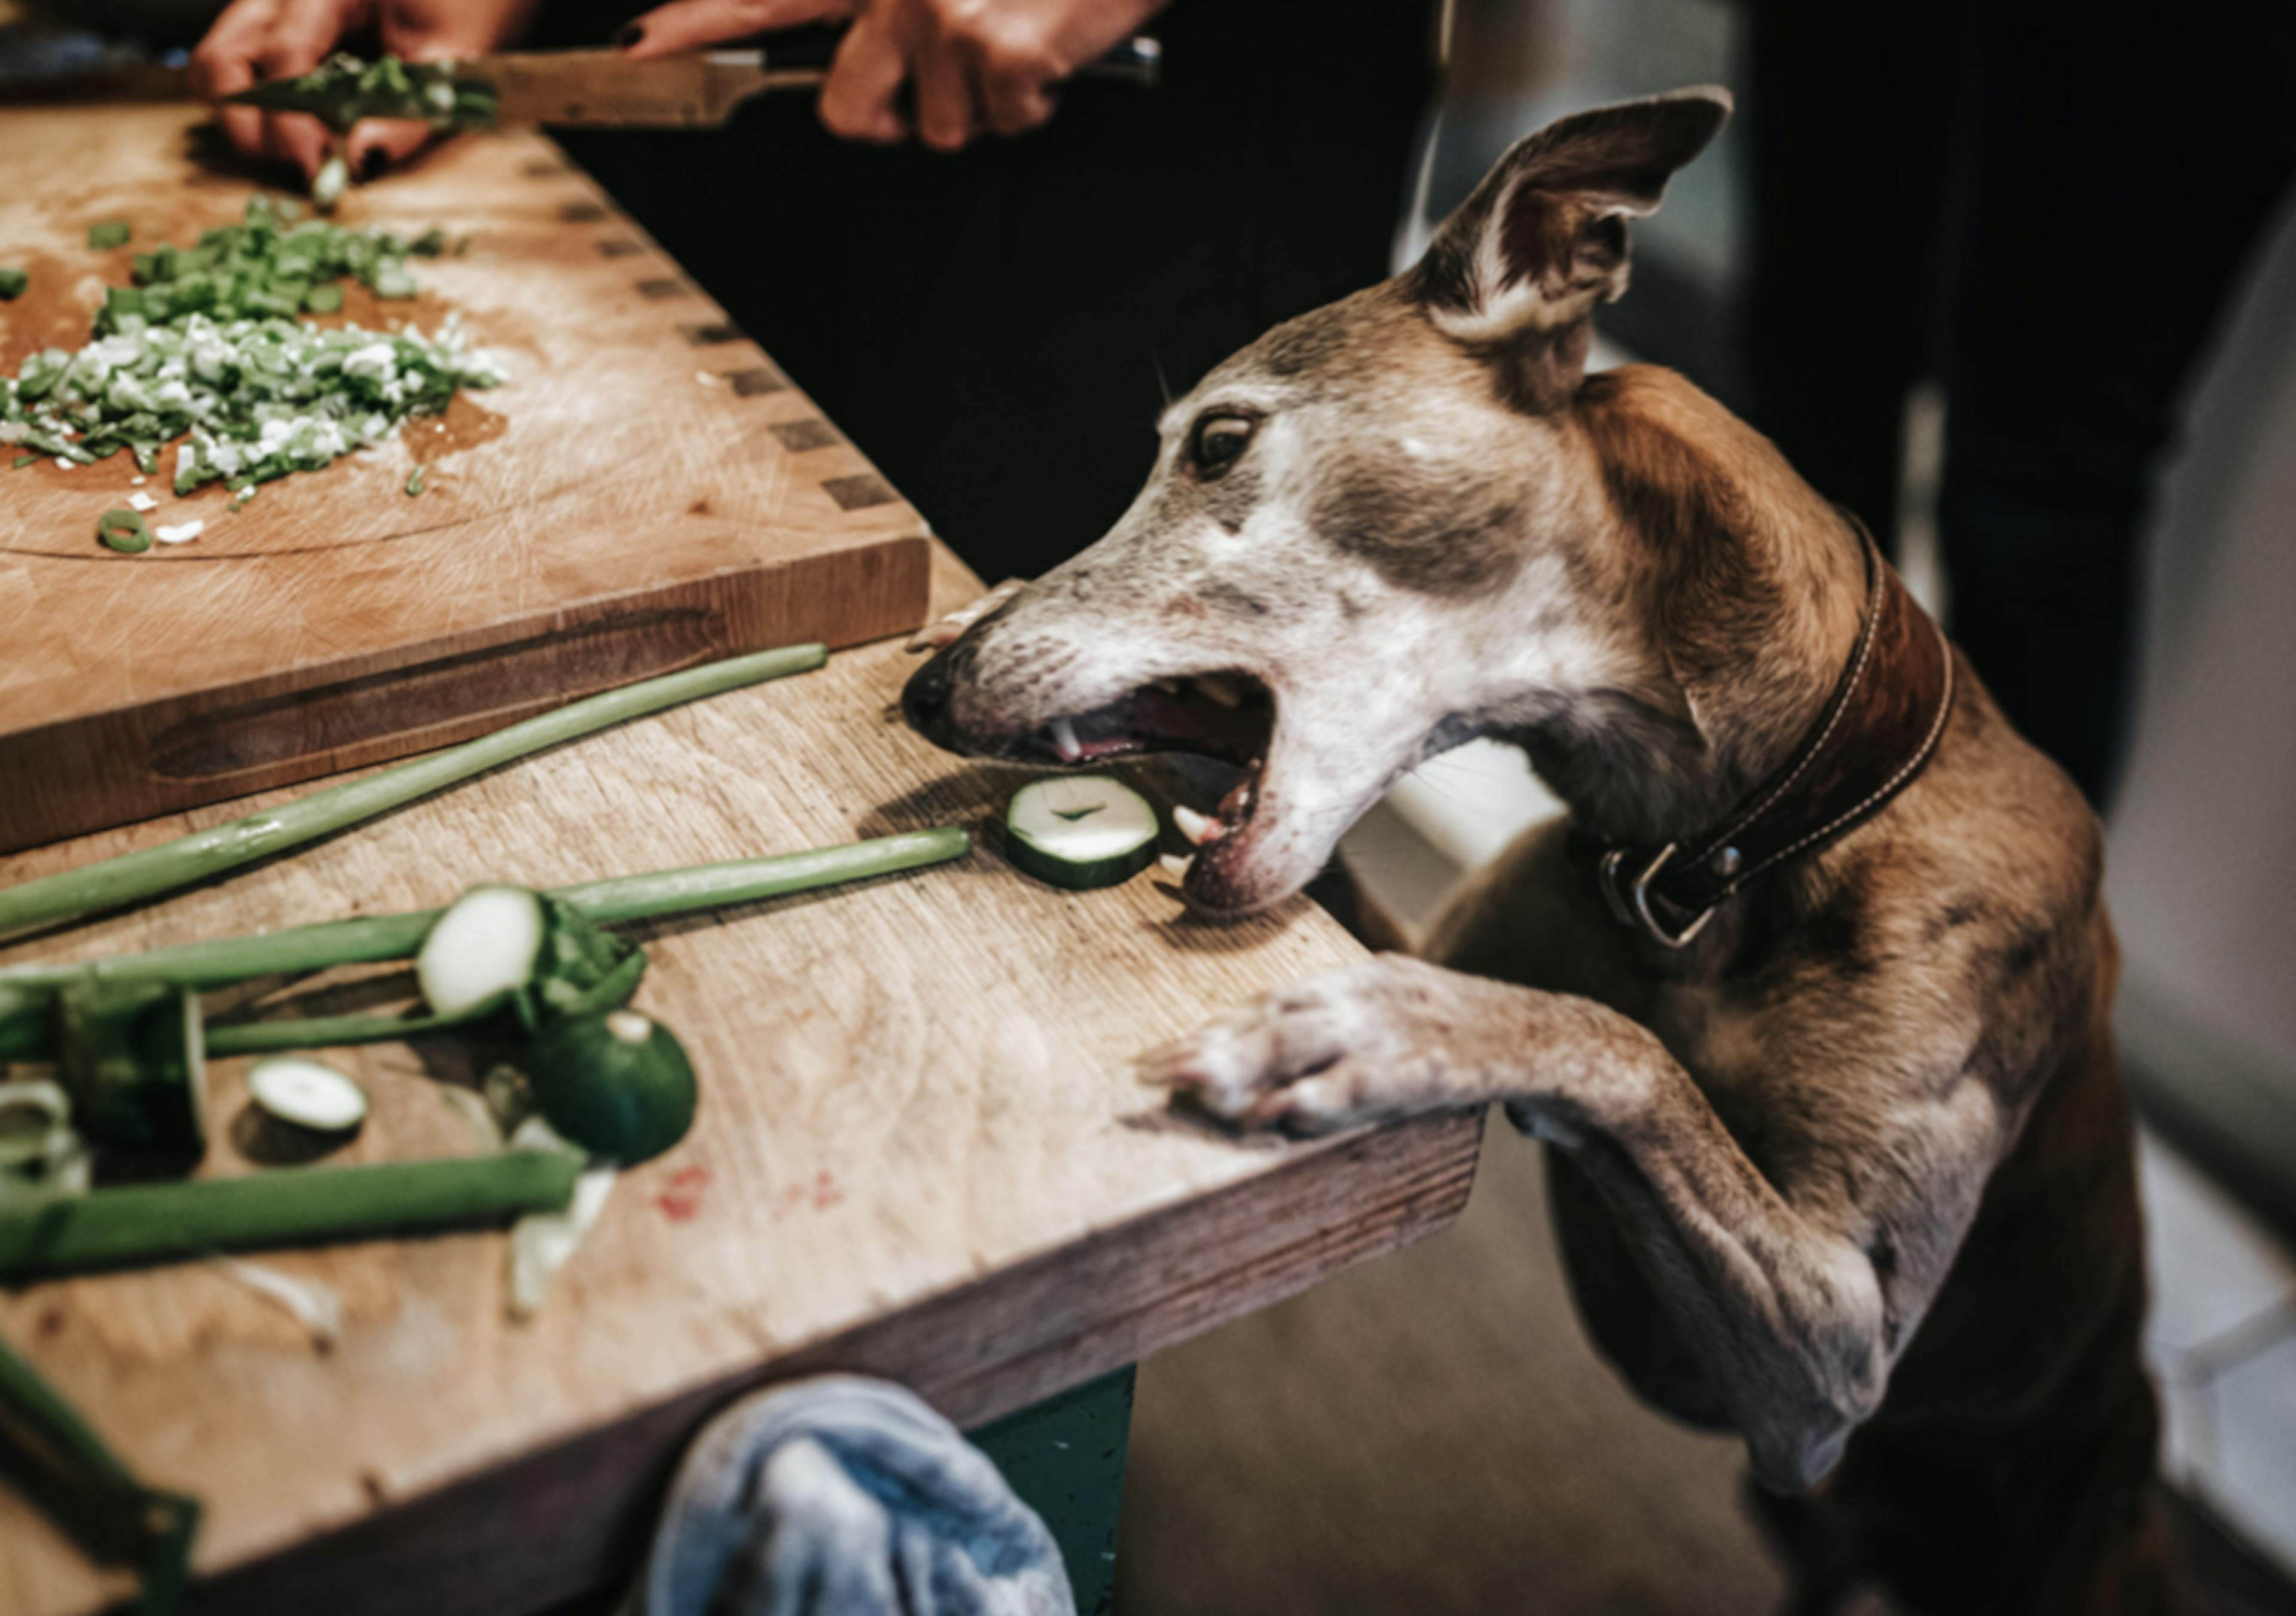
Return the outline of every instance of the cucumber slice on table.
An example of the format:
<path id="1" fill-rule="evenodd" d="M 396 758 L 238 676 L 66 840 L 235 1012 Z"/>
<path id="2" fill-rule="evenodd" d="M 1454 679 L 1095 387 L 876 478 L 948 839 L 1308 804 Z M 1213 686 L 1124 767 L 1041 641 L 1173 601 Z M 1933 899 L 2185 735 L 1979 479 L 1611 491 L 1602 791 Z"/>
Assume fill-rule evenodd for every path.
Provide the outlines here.
<path id="1" fill-rule="evenodd" d="M 444 913 L 426 934 L 416 959 L 416 973 L 424 1000 L 437 1016 L 473 1013 L 524 987 L 532 979 L 545 937 L 545 916 L 539 895 L 524 888 L 490 884 L 471 887 Z"/>
<path id="2" fill-rule="evenodd" d="M 562 1136 L 594 1153 L 631 1166 L 657 1156 L 677 1144 L 690 1128 L 696 1111 L 697 1084 L 689 1059 L 671 1032 L 636 1011 L 620 1010 L 566 1017 L 546 1026 L 529 1049 L 528 1073 L 545 1120 Z"/>
<path id="3" fill-rule="evenodd" d="M 1014 794 L 1006 813 L 1006 854 L 1012 865 L 1048 883 L 1075 890 L 1120 884 L 1156 860 L 1159 827 L 1156 811 L 1144 798 L 1116 780 L 1104 776 L 1062 776 L 1033 782 Z"/>
<path id="4" fill-rule="evenodd" d="M 359 1128 L 368 1113 L 368 1098 L 357 1083 L 344 1074 L 317 1061 L 292 1057 L 263 1060 L 250 1068 L 246 1079 L 250 1097 L 262 1111 L 275 1119 L 315 1133 L 346 1134 Z"/>

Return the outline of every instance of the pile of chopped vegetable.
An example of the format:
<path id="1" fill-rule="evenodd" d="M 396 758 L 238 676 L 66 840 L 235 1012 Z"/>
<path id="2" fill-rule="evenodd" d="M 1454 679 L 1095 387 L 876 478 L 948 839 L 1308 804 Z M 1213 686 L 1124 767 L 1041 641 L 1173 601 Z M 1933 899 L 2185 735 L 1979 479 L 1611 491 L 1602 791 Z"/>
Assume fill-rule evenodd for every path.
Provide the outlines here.
<path id="1" fill-rule="evenodd" d="M 315 220 L 294 224 L 292 208 L 250 201 L 242 224 L 207 231 L 191 250 L 163 245 L 135 256 L 135 286 L 111 288 L 92 341 L 76 353 L 51 349 L 31 355 L 13 379 L 0 379 L 0 440 L 78 464 L 94 463 L 124 448 L 150 474 L 164 445 L 182 438 L 172 476 L 176 495 L 220 480 L 239 494 L 294 471 L 320 469 L 340 455 L 389 437 L 406 416 L 441 413 L 458 389 L 496 386 L 505 375 L 492 357 L 467 350 L 457 316 L 450 314 L 432 338 L 411 330 L 323 329 L 294 316 L 340 309 L 342 279 L 354 276 L 384 298 L 413 297 L 416 289 L 405 258 L 442 250 L 439 232 L 409 243 L 381 231 L 349 229 Z"/>

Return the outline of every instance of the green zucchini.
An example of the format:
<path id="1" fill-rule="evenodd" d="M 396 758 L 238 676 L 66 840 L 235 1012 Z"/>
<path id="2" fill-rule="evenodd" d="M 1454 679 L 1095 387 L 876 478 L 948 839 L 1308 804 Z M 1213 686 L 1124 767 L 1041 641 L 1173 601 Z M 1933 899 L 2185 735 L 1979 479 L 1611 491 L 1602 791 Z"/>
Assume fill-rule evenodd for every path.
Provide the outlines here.
<path id="1" fill-rule="evenodd" d="M 90 1141 L 195 1155 L 205 1147 L 207 1103 L 203 1029 L 197 994 L 160 983 L 88 980 L 65 985 L 55 996 L 62 1084 L 72 1102 L 75 1124 Z"/>
<path id="2" fill-rule="evenodd" d="M 1108 776 L 1062 776 L 1033 782 L 1015 793 L 1006 809 L 1005 851 L 1013 865 L 1051 884 L 1072 890 L 1087 890 L 1121 883 L 1156 860 L 1159 827 L 1155 810 L 1143 796 Z"/>
<path id="3" fill-rule="evenodd" d="M 697 1103 L 697 1085 L 689 1058 L 670 1031 L 633 1010 L 619 1009 L 603 1013 L 573 1016 L 553 1021 L 529 1049 L 528 1073 L 545 1119 L 559 1135 L 596 1155 L 632 1166 L 666 1152 L 678 1143 L 692 1127 Z"/>

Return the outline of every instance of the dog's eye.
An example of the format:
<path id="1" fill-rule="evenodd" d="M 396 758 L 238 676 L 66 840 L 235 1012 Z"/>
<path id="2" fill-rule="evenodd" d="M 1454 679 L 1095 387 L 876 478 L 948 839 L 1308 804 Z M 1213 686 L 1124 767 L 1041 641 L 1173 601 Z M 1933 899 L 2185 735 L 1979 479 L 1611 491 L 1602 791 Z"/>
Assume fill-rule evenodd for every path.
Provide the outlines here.
<path id="1" fill-rule="evenodd" d="M 1199 475 L 1214 476 L 1223 472 L 1242 455 L 1256 431 L 1257 422 L 1250 417 L 1235 415 L 1210 415 L 1198 422 L 1190 442 L 1190 457 Z"/>

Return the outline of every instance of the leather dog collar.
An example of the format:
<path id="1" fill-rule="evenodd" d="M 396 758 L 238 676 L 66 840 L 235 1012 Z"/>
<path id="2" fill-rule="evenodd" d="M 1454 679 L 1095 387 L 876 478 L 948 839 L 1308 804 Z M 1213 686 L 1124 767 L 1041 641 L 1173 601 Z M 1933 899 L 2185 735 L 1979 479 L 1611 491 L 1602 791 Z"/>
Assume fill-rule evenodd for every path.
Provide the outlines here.
<path id="1" fill-rule="evenodd" d="M 1816 723 L 1784 764 L 1742 800 L 1716 829 L 1652 849 L 1601 844 L 1573 833 L 1574 850 L 1593 867 L 1607 904 L 1620 922 L 1669 947 L 1682 947 L 1698 935 L 1718 906 L 1753 879 L 1790 858 L 1827 845 L 1870 818 L 1917 776 L 1936 750 L 1953 704 L 1953 656 L 1942 632 L 1912 597 L 1861 521 L 1852 516 L 1866 560 L 1868 590 L 1863 621 L 1846 669 Z"/>

